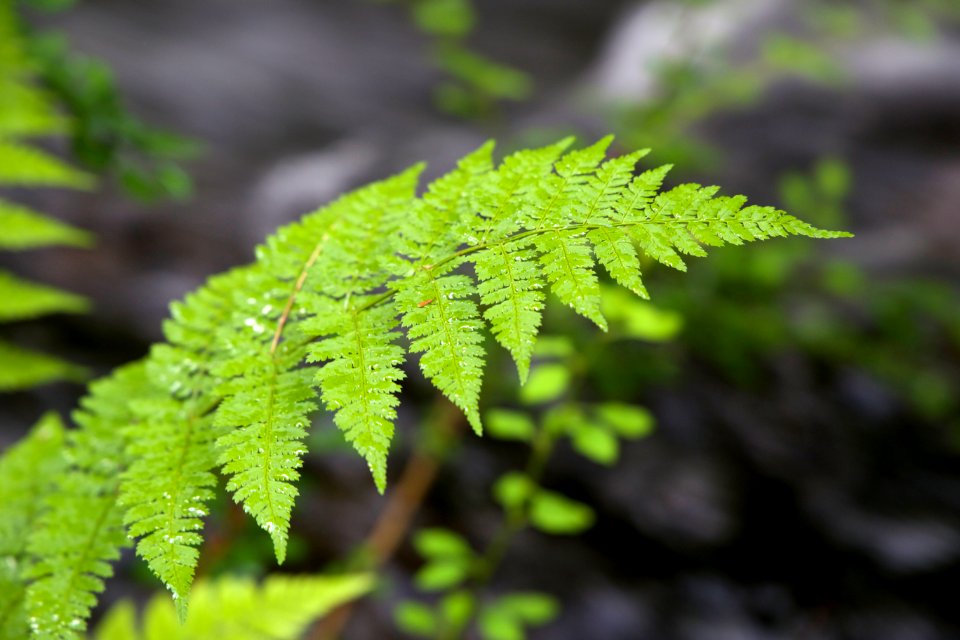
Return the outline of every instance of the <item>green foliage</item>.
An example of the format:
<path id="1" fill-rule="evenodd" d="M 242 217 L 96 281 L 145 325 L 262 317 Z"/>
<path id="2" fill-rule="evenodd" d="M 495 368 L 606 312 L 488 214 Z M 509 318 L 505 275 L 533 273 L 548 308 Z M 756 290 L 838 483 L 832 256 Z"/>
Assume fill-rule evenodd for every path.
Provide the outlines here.
<path id="1" fill-rule="evenodd" d="M 476 552 L 464 538 L 450 530 L 435 528 L 422 530 L 415 535 L 412 543 L 425 562 L 414 578 L 415 587 L 428 594 L 441 593 L 433 606 L 406 600 L 394 609 L 397 626 L 414 636 L 440 638 L 469 637 L 473 625 L 479 637 L 491 640 L 525 638 L 528 629 L 549 623 L 559 612 L 559 604 L 549 595 L 530 592 L 513 592 L 494 598 L 483 597 L 499 564 L 503 562 L 512 538 L 529 527 L 549 535 L 576 535 L 591 527 L 596 517 L 591 507 L 542 486 L 542 478 L 558 442 L 568 438 L 573 449 L 598 464 L 612 465 L 618 457 L 621 439 L 635 439 L 647 435 L 653 427 L 653 417 L 643 408 L 619 402 L 584 403 L 577 401 L 577 390 L 595 374 L 592 361 L 573 346 L 571 338 L 545 337 L 534 351 L 537 358 L 549 361 L 536 363 L 527 384 L 520 390 L 520 400 L 533 404 L 552 403 L 542 416 L 499 408 L 486 414 L 487 433 L 493 437 L 526 444 L 529 448 L 529 459 L 523 471 L 507 471 L 493 485 L 493 497 L 505 512 L 500 526 L 484 549 Z M 606 306 L 617 314 L 629 317 L 633 297 L 612 300 Z M 618 335 L 619 324 L 613 323 L 610 339 L 639 339 L 630 331 Z M 673 338 L 674 333 L 652 331 L 654 340 Z M 659 313 L 672 318 L 669 313 L 644 308 L 644 318 Z M 523 393 L 531 388 L 537 389 L 532 402 Z"/>
<path id="2" fill-rule="evenodd" d="M 62 455 L 64 429 L 59 418 L 53 413 L 46 415 L 34 426 L 26 437 L 6 451 L 0 461 L 0 640 L 16 640 L 27 635 L 28 629 L 26 616 L 23 609 L 25 592 L 23 577 L 29 569 L 26 545 L 29 534 L 39 518 L 41 502 L 54 490 L 54 479 L 60 472 L 65 462 Z"/>
<path id="3" fill-rule="evenodd" d="M 49 187 L 86 188 L 91 185 L 91 178 L 31 144 L 29 138 L 62 133 L 65 123 L 57 113 L 49 96 L 37 87 L 30 58 L 26 55 L 10 0 L 4 0 L 0 5 L 0 140 L 0 187 Z M 19 205 L 0 199 L 0 249 L 20 250 L 62 244 L 81 246 L 89 244 L 89 235 Z M 74 313 L 86 311 L 87 302 L 81 297 L 24 280 L 6 272 L 0 272 L 0 323 L 28 320 L 54 313 Z M 83 370 L 59 359 L 0 341 L 0 391 L 18 390 L 61 379 L 77 379 L 83 377 Z"/>
<path id="4" fill-rule="evenodd" d="M 7 301 L 0 309 L 0 322 L 9 322 L 30 319 L 54 313 L 77 313 L 86 311 L 88 307 L 87 301 L 82 297 L 49 287 L 25 281 L 8 272 L 0 271 L 0 299 Z"/>
<path id="5" fill-rule="evenodd" d="M 558 535 L 575 535 L 591 527 L 595 518 L 593 511 L 588 505 L 569 499 L 558 493 L 544 490 L 539 490 L 530 499 L 529 519 L 532 525 L 539 530 L 548 533 Z"/>
<path id="6" fill-rule="evenodd" d="M 476 25 L 476 13 L 470 0 L 400 0 L 408 7 L 413 23 L 431 39 L 431 54 L 434 65 L 448 76 L 435 90 L 435 102 L 440 109 L 457 116 L 468 118 L 480 118 L 492 115 L 500 101 L 511 100 L 517 101 L 526 99 L 532 91 L 532 81 L 528 75 L 516 69 L 499 63 L 469 48 L 465 42 Z M 378 0 L 384 2 L 395 2 L 399 0 Z"/>
<path id="7" fill-rule="evenodd" d="M 745 206 L 745 198 L 716 196 L 717 189 L 688 184 L 654 195 L 664 170 L 631 176 L 638 153 L 602 162 L 609 138 L 584 149 L 560 155 L 571 141 L 515 153 L 495 168 L 490 143 L 464 158 L 455 170 L 433 182 L 419 198 L 415 191 L 421 166 L 358 190 L 279 230 L 256 250 L 256 262 L 215 277 L 173 307 L 164 328 L 167 343 L 155 346 L 146 360 L 94 385 L 77 419 L 82 428 L 69 438 L 69 464 L 29 545 L 36 560 L 26 606 L 38 638 L 72 638 L 78 633 L 127 534 L 137 540 L 137 552 L 171 591 L 183 616 L 197 562 L 202 528 L 218 470 L 227 477 L 227 490 L 272 538 L 278 561 L 284 558 L 307 428 L 318 399 L 366 462 L 382 491 L 405 354 L 419 354 L 420 371 L 480 429 L 480 387 L 486 356 L 483 330 L 489 327 L 514 358 L 522 376 L 532 353 L 544 295 L 529 292 L 549 287 L 559 300 L 605 329 L 597 261 L 634 291 L 643 292 L 638 273 L 625 271 L 630 259 L 613 268 L 604 256 L 647 253 L 669 265 L 684 268 L 680 254 L 703 255 L 701 244 L 734 244 L 792 234 L 835 238 L 846 234 L 821 231 L 771 207 Z M 593 517 L 584 506 L 536 488 L 527 494 L 532 523 L 547 531 L 568 534 L 588 526 Z M 447 558 L 420 580 L 427 586 L 449 586 L 467 578 L 471 563 Z M 620 416 L 602 429 L 641 432 L 637 417 Z M 497 269 L 491 255 L 514 269 Z M 593 445 L 593 457 L 612 458 Z M 408 344 L 399 341 L 404 327 Z"/>
<path id="8" fill-rule="evenodd" d="M 960 424 L 960 400 L 948 390 L 960 383 L 960 372 L 947 356 L 931 358 L 930 354 L 950 354 L 960 343 L 957 319 L 960 315 L 960 296 L 952 282 L 914 276 L 873 276 L 854 261 L 841 258 L 822 259 L 803 244 L 786 242 L 762 252 L 739 251 L 734 254 L 722 250 L 687 280 L 685 287 L 669 288 L 663 303 L 688 319 L 680 338 L 686 354 L 709 363 L 720 375 L 741 386 L 755 388 L 765 383 L 770 360 L 786 349 L 801 349 L 811 359 L 857 369 L 889 387 L 921 417 L 950 425 Z M 781 200 L 789 207 L 827 226 L 846 224 L 845 198 L 853 185 L 849 169 L 840 159 L 827 157 L 814 164 L 808 171 L 787 173 L 780 181 Z M 709 319 L 697 310 L 710 308 Z"/>
<path id="9" fill-rule="evenodd" d="M 526 636 L 526 628 L 545 625 L 555 618 L 559 611 L 559 604 L 552 597 L 536 592 L 515 592 L 502 597 L 486 605 L 480 615 L 479 622 L 481 637 L 485 640 L 523 640 Z"/>
<path id="10" fill-rule="evenodd" d="M 293 640 L 300 638 L 310 623 L 324 615 L 333 608 L 368 592 L 372 585 L 371 577 L 364 575 L 325 576 L 277 576 L 268 577 L 260 586 L 245 578 L 222 578 L 214 582 L 198 582 L 193 591 L 194 606 L 189 617 L 181 623 L 168 599 L 156 595 L 146 606 L 141 623 L 137 624 L 134 606 L 126 600 L 112 607 L 93 635 L 96 640 Z"/>
<path id="11" fill-rule="evenodd" d="M 424 591 L 442 591 L 458 585 L 468 577 L 474 565 L 475 560 L 473 550 L 463 538 L 454 533 L 444 529 L 428 529 L 419 531 L 414 539 L 414 545 L 420 555 L 428 561 L 417 573 L 414 580 L 418 588 Z"/>
<path id="12" fill-rule="evenodd" d="M 26 40 L 28 51 L 34 63 L 38 79 L 70 117 L 69 131 L 73 157 L 86 168 L 99 174 L 114 174 L 127 194 L 146 203 L 166 198 L 185 199 L 192 192 L 192 181 L 179 164 L 196 155 L 199 147 L 195 142 L 151 126 L 132 115 L 126 108 L 110 68 L 101 61 L 73 53 L 64 38 L 58 34 L 38 34 L 30 32 Z"/>
<path id="13" fill-rule="evenodd" d="M 530 405 L 535 405 L 551 401 L 561 396 L 566 390 L 570 381 L 570 371 L 565 365 L 554 363 L 547 363 L 536 366 L 530 378 L 520 391 L 520 398 L 523 403 Z"/>
<path id="14" fill-rule="evenodd" d="M 87 375 L 85 369 L 58 358 L 31 350 L 21 348 L 8 342 L 0 341 L 0 388 L 0 392 L 18 390 L 60 380 L 79 382 L 85 379 Z"/>
<path id="15" fill-rule="evenodd" d="M 33 637 L 44 639 L 78 638 L 86 626 L 86 619 L 96 602 L 96 594 L 104 589 L 103 580 L 113 574 L 109 563 L 119 558 L 119 549 L 128 544 L 122 513 L 117 501 L 121 473 L 126 464 L 124 428 L 136 419 L 130 408 L 130 398 L 143 398 L 150 392 L 144 365 L 140 363 L 121 368 L 108 378 L 94 383 L 73 417 L 80 428 L 67 433 L 67 468 L 55 478 L 55 487 L 43 501 L 43 512 L 30 534 L 27 547 L 31 565 L 27 575 L 31 582 L 27 588 L 25 609 Z"/>
<path id="16" fill-rule="evenodd" d="M 626 291 L 604 285 L 601 289 L 601 312 L 611 323 L 611 331 L 614 335 L 627 339 L 642 340 L 652 342 L 663 342 L 671 339 L 682 329 L 682 315 L 657 307 L 644 300 L 638 299 Z"/>
<path id="17" fill-rule="evenodd" d="M 0 228 L 3 232 L 0 236 L 0 249 L 11 250 L 21 250 L 60 245 L 80 247 L 89 247 L 92 243 L 92 237 L 89 233 L 45 216 L 22 206 L 0 200 Z"/>

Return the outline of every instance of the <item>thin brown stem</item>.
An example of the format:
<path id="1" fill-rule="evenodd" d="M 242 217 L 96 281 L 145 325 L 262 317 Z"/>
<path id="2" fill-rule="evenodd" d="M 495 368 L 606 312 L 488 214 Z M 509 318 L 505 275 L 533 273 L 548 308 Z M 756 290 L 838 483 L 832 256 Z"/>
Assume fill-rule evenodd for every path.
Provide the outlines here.
<path id="1" fill-rule="evenodd" d="M 277 348 L 285 326 L 293 307 L 297 295 L 302 289 L 310 269 L 318 258 L 326 242 L 329 238 L 329 234 L 325 234 L 321 240 L 316 246 L 302 269 L 294 285 L 292 292 L 288 298 L 280 318 L 270 346 L 270 355 L 275 354 Z"/>
<path id="2" fill-rule="evenodd" d="M 463 434 L 463 414 L 451 403 L 443 401 L 441 408 L 442 413 L 436 420 L 436 431 L 439 442 L 427 442 L 410 455 L 387 503 L 361 547 L 366 551 L 366 564 L 363 569 L 372 571 L 380 567 L 390 559 L 407 536 L 416 515 L 436 479 L 443 460 L 443 452 L 449 449 L 450 441 Z M 355 603 L 348 603 L 338 608 L 325 617 L 315 628 L 310 636 L 311 640 L 337 640 L 354 612 Z"/>

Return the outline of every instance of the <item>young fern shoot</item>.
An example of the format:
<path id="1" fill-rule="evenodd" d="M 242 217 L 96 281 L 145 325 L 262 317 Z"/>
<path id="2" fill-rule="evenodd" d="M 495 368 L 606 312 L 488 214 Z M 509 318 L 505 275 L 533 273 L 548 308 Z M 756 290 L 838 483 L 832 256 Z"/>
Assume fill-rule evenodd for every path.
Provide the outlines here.
<path id="1" fill-rule="evenodd" d="M 525 380 L 548 292 L 604 330 L 597 263 L 622 286 L 646 298 L 640 271 L 640 252 L 674 268 L 685 269 L 681 255 L 704 255 L 703 245 L 739 244 L 788 234 L 830 239 L 848 234 L 819 230 L 773 207 L 745 206 L 745 198 L 718 196 L 716 188 L 687 184 L 660 192 L 667 166 L 633 175 L 643 151 L 604 161 L 610 137 L 583 149 L 570 152 L 571 138 L 539 149 L 517 151 L 495 165 L 492 142 L 483 145 L 417 195 L 420 166 L 357 190 L 283 228 L 256 250 L 256 262 L 218 276 L 174 306 L 164 329 L 167 343 L 155 346 L 145 361 L 93 386 L 71 444 L 71 465 L 59 479 L 60 491 L 83 486 L 83 496 L 100 511 L 64 512 L 64 495 L 55 493 L 32 543 L 40 578 L 28 587 L 27 602 L 37 638 L 75 638 L 91 608 L 126 528 L 142 557 L 173 593 L 183 616 L 197 561 L 204 517 L 218 471 L 227 477 L 227 490 L 273 539 L 278 561 L 283 562 L 307 427 L 318 404 L 333 412 L 336 423 L 370 467 L 377 489 L 385 490 L 387 454 L 393 434 L 405 355 L 415 353 L 423 374 L 463 412 L 477 433 L 481 433 L 480 390 L 486 356 L 483 335 L 485 328 L 514 358 L 521 382 Z M 61 559 L 76 530 L 63 526 L 62 518 L 83 518 L 85 547 Z M 57 602 L 73 603 L 66 613 Z"/>

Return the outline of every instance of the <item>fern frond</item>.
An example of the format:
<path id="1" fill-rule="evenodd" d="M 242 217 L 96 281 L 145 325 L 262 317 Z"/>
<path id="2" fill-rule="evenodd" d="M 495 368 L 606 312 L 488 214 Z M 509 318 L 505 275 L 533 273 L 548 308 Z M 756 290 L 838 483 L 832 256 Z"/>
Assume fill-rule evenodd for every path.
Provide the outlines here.
<path id="1" fill-rule="evenodd" d="M 0 299 L 5 301 L 0 308 L 0 322 L 9 322 L 34 318 L 55 313 L 82 313 L 90 306 L 85 298 L 61 290 L 20 279 L 8 272 L 0 271 Z"/>
<path id="2" fill-rule="evenodd" d="M 247 578 L 227 577 L 211 582 L 198 582 L 194 592 L 196 606 L 193 613 L 184 621 L 178 622 L 169 601 L 157 596 L 147 605 L 141 625 L 137 625 L 135 613 L 130 602 L 121 603 L 111 610 L 97 629 L 96 640 L 224 640 L 294 640 L 301 637 L 309 624 L 335 607 L 367 593 L 374 584 L 370 576 L 360 574 L 337 576 L 269 576 L 260 585 Z"/>
<path id="3" fill-rule="evenodd" d="M 218 441 L 224 471 L 232 476 L 227 487 L 272 537 L 278 561 L 283 561 L 298 472 L 305 449 L 302 443 L 310 415 L 315 408 L 312 370 L 299 368 L 308 355 L 307 341 L 322 337 L 299 321 L 310 313 L 299 294 L 304 287 L 330 295 L 351 297 L 384 284 L 403 262 L 384 246 L 383 235 L 400 223 L 407 205 L 412 202 L 420 166 L 342 197 L 325 209 L 281 230 L 277 237 L 258 250 L 260 260 L 250 272 L 242 289 L 245 300 L 217 336 L 224 358 L 212 371 L 225 379 L 217 391 L 224 397 L 215 416 L 215 425 L 232 429 Z M 357 436 L 353 441 L 364 456 L 374 455 L 373 442 L 359 433 L 373 424 L 356 425 L 348 412 L 338 422 L 344 430 Z M 389 441 L 392 427 L 376 436 Z"/>
<path id="4" fill-rule="evenodd" d="M 25 438 L 6 451 L 0 459 L 0 640 L 17 640 L 27 635 L 28 627 L 23 605 L 26 583 L 24 575 L 28 560 L 25 555 L 28 536 L 35 525 L 40 512 L 40 506 L 54 488 L 53 480 L 60 472 L 64 464 L 63 452 L 64 430 L 59 417 L 53 413 L 48 413 L 36 424 Z"/>
<path id="5" fill-rule="evenodd" d="M 174 596 L 180 617 L 186 616 L 188 597 L 197 563 L 203 519 L 217 482 L 214 473 L 220 452 L 216 442 L 226 431 L 214 424 L 211 411 L 220 398 L 214 390 L 220 380 L 208 371 L 213 347 L 212 336 L 232 313 L 232 298 L 237 284 L 244 281 L 242 269 L 212 279 L 205 287 L 187 296 L 184 302 L 171 305 L 171 319 L 164 323 L 164 333 L 171 344 L 155 346 L 147 363 L 147 373 L 156 391 L 150 396 L 133 400 L 130 408 L 140 419 L 125 430 L 128 442 L 126 454 L 132 463 L 123 476 L 119 498 L 131 536 L 138 537 L 137 552 Z"/>
<path id="6" fill-rule="evenodd" d="M 577 204 L 585 187 L 598 166 L 602 161 L 613 137 L 609 136 L 588 147 L 566 153 L 555 162 L 553 167 L 554 173 L 549 173 L 539 181 L 532 195 L 531 211 L 524 224 L 527 228 L 539 231 L 566 225 L 573 221 L 573 206 Z"/>
<path id="7" fill-rule="evenodd" d="M 603 163 L 609 138 L 588 147 L 563 154 L 570 141 L 516 153 L 494 168 L 491 142 L 464 158 L 454 171 L 432 182 L 420 198 L 414 194 L 421 166 L 355 191 L 279 230 L 257 250 L 255 263 L 217 277 L 172 309 L 174 318 L 164 326 L 169 345 L 153 349 L 135 402 L 114 409 L 130 444 L 119 450 L 131 463 L 120 486 L 122 506 L 141 555 L 183 603 L 196 564 L 204 506 L 213 488 L 216 464 L 228 478 L 227 489 L 271 536 L 278 560 L 283 562 L 307 426 L 318 399 L 367 463 L 381 492 L 386 482 L 386 459 L 396 420 L 403 355 L 416 354 L 425 377 L 463 411 L 473 428 L 480 433 L 480 390 L 486 356 L 483 330 L 488 324 L 495 339 L 510 352 L 525 380 L 549 284 L 556 298 L 604 328 L 597 262 L 621 285 L 645 297 L 639 253 L 683 269 L 682 255 L 704 255 L 704 245 L 733 244 L 783 235 L 838 237 L 845 234 L 820 231 L 774 208 L 746 206 L 744 198 L 717 196 L 717 188 L 686 184 L 658 194 L 667 167 L 631 176 L 642 151 Z M 95 497 L 116 511 L 116 477 L 100 479 Z M 103 575 L 71 556 L 75 575 Z M 104 410 L 86 420 L 95 426 L 114 419 Z M 114 443 L 103 443 L 108 459 L 115 459 Z M 110 521 L 109 531 L 122 530 L 123 519 Z M 398 327 L 404 329 L 410 345 L 404 347 Z M 73 614 L 82 621 L 85 610 L 74 607 Z M 74 476 L 91 475 L 82 464 Z"/>
<path id="8" fill-rule="evenodd" d="M 80 429 L 69 432 L 66 455 L 69 467 L 56 479 L 56 490 L 49 495 L 43 506 L 44 512 L 27 545 L 32 564 L 27 575 L 34 581 L 27 588 L 26 609 L 33 638 L 45 640 L 71 640 L 79 637 L 86 627 L 85 621 L 96 602 L 96 594 L 103 590 L 103 580 L 113 574 L 109 563 L 118 558 L 120 549 L 129 544 L 117 499 L 120 473 L 126 465 L 123 431 L 135 418 L 129 408 L 129 400 L 150 394 L 150 385 L 142 362 L 118 369 L 114 374 L 91 385 L 91 391 L 73 417 Z"/>
<path id="9" fill-rule="evenodd" d="M 92 234 L 48 217 L 22 206 L 0 199 L 0 249 L 11 250 L 20 250 L 59 245 L 85 247 L 92 245 Z"/>

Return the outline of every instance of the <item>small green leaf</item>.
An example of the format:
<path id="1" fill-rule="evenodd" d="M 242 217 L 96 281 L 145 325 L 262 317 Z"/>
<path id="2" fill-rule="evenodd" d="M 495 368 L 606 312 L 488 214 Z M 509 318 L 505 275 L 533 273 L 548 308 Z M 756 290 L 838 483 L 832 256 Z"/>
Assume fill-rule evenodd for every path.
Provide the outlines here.
<path id="1" fill-rule="evenodd" d="M 561 364 L 551 363 L 538 366 L 533 369 L 527 382 L 520 390 L 520 398 L 523 403 L 531 405 L 545 403 L 557 399 L 568 389 L 570 378 L 570 373 L 567 367 Z"/>
<path id="2" fill-rule="evenodd" d="M 460 628 L 468 622 L 475 607 L 475 599 L 468 591 L 460 590 L 449 594 L 443 598 L 440 604 L 440 609 L 447 624 L 454 628 Z"/>
<path id="3" fill-rule="evenodd" d="M 621 403 L 603 403 L 596 408 L 597 417 L 624 438 L 633 439 L 644 437 L 651 432 L 655 423 L 653 416 L 645 408 Z"/>
<path id="4" fill-rule="evenodd" d="M 563 358 L 572 355 L 575 351 L 574 345 L 570 339 L 564 336 L 540 336 L 537 341 L 534 347 L 533 355 L 542 358 Z"/>
<path id="5" fill-rule="evenodd" d="M 469 33 L 473 27 L 474 17 L 471 3 L 466 0 L 420 0 L 412 5 L 411 9 L 416 23 L 422 30 L 439 36 L 462 37 Z"/>
<path id="6" fill-rule="evenodd" d="M 568 435 L 572 433 L 586 422 L 585 418 L 578 404 L 562 404 L 551 407 L 546 413 L 543 419 L 544 428 L 550 433 L 556 436 Z"/>
<path id="7" fill-rule="evenodd" d="M 851 180 L 850 171 L 845 163 L 837 158 L 825 158 L 818 163 L 815 168 L 815 178 L 821 192 L 824 196 L 835 200 L 844 198 L 849 193 Z"/>
<path id="8" fill-rule="evenodd" d="M 535 425 L 529 416 L 523 413 L 499 409 L 489 411 L 487 418 L 487 428 L 490 435 L 499 439 L 510 440 L 530 441 L 535 433 Z"/>
<path id="9" fill-rule="evenodd" d="M 394 609 L 394 616 L 397 626 L 407 634 L 423 637 L 429 637 L 435 634 L 437 627 L 436 615 L 430 608 L 420 603 L 412 601 L 403 601 Z"/>
<path id="10" fill-rule="evenodd" d="M 420 569 L 415 576 L 414 580 L 418 588 L 424 591 L 441 591 L 456 586 L 465 580 L 469 573 L 471 566 L 469 559 L 465 558 L 444 558 L 427 564 Z"/>
<path id="11" fill-rule="evenodd" d="M 577 534 L 589 528 L 594 522 L 595 518 L 593 510 L 587 505 L 567 498 L 557 493 L 546 491 L 540 491 L 531 500 L 530 517 L 531 523 L 538 529 L 546 533 L 561 535 L 570 535 Z"/>
<path id="12" fill-rule="evenodd" d="M 479 619 L 479 626 L 481 637 L 485 640 L 524 640 L 525 634 L 521 624 L 507 611 L 497 608 L 489 608 L 484 610 Z"/>
<path id="13" fill-rule="evenodd" d="M 517 592 L 501 597 L 494 606 L 508 612 L 514 617 L 530 626 L 539 626 L 549 623 L 558 615 L 560 608 L 556 599 L 546 594 L 537 592 Z"/>
<path id="14" fill-rule="evenodd" d="M 472 550 L 468 543 L 459 535 L 443 528 L 432 528 L 419 531 L 414 538 L 414 545 L 420 555 L 428 559 L 448 557 L 468 556 L 472 555 Z"/>
<path id="15" fill-rule="evenodd" d="M 619 452 L 619 444 L 615 434 L 600 426 L 589 424 L 583 424 L 571 434 L 572 445 L 581 454 L 597 463 L 609 466 L 616 462 Z"/>
<path id="16" fill-rule="evenodd" d="M 493 491 L 496 500 L 506 509 L 512 509 L 518 507 L 526 501 L 535 489 L 535 485 L 529 477 L 522 473 L 518 472 L 510 472 L 500 477 L 494 486 Z"/>
<path id="17" fill-rule="evenodd" d="M 674 338 L 683 326 L 682 317 L 677 313 L 661 309 L 650 303 L 636 297 L 623 289 L 604 287 L 602 291 L 601 306 L 603 314 L 610 319 L 615 331 L 623 337 L 654 342 L 663 342 Z"/>

